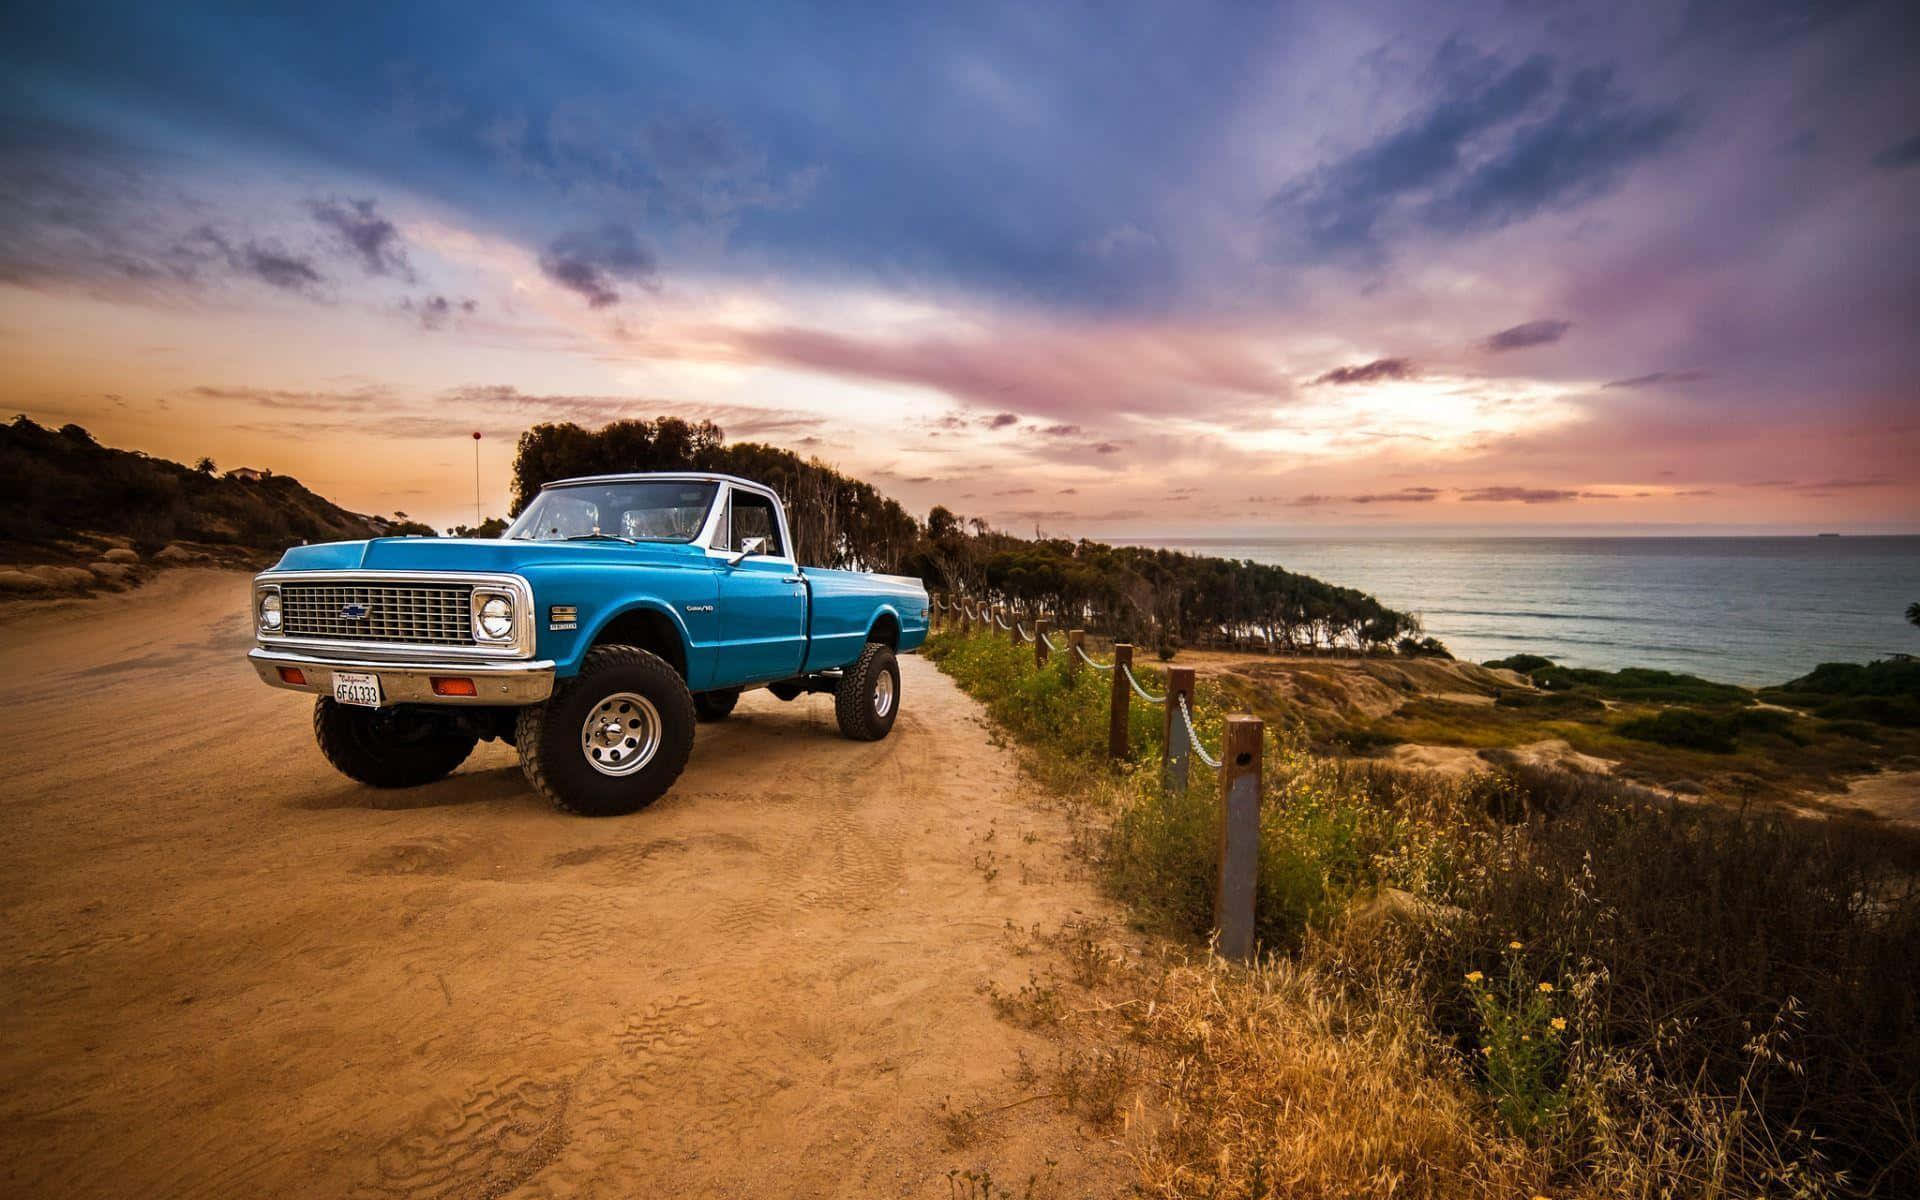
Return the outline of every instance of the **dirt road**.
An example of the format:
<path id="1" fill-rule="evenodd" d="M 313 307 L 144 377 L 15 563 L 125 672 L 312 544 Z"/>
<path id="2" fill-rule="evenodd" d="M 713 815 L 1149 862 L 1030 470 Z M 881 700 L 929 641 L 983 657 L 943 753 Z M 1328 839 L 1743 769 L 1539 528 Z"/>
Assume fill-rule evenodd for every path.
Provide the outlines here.
<path id="1" fill-rule="evenodd" d="M 947 1196 L 947 1169 L 983 1165 L 1015 1184 L 1054 1159 L 1063 1195 L 1109 1194 L 1125 1178 L 1118 1148 L 1041 1103 L 996 1116 L 983 1142 L 955 1151 L 936 1116 L 941 1100 L 994 1092 L 1020 1052 L 1045 1053 L 1035 1037 L 997 1020 L 977 989 L 1025 982 L 1034 961 L 1017 956 L 1007 930 L 1105 909 L 1066 866 L 1064 823 L 1029 804 L 973 705 L 923 660 L 903 660 L 903 715 L 888 741 L 859 745 L 836 736 L 829 698 L 746 697 L 732 721 L 701 728 L 689 770 L 666 800 L 633 817 L 596 822 L 551 814 L 525 788 L 512 750 L 484 745 L 452 779 L 410 792 L 374 792 L 332 773 L 311 744 L 308 698 L 261 687 L 244 661 L 246 578 L 229 573 L 177 571 L 136 592 L 17 616 L 0 625 L 0 856 L 6 917 L 0 935 L 0 1190 L 11 1196 Z"/>

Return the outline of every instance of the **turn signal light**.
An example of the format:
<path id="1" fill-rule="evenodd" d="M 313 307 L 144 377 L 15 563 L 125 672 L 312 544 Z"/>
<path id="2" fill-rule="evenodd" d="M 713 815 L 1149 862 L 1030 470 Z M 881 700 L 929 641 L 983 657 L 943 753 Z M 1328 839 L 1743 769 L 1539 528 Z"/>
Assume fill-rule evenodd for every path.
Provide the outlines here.
<path id="1" fill-rule="evenodd" d="M 477 697 L 477 690 L 472 680 L 464 677 L 431 677 L 431 688 L 436 695 L 455 697 Z"/>
<path id="2" fill-rule="evenodd" d="M 295 686 L 305 686 L 307 681 L 302 670 L 295 667 L 282 666 L 277 669 L 283 683 Z"/>

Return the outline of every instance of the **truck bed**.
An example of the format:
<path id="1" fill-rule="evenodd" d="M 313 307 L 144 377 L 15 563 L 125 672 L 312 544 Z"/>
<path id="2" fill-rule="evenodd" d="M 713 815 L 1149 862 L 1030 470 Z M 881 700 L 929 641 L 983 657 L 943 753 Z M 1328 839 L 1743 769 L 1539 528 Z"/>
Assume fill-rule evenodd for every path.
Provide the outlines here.
<path id="1" fill-rule="evenodd" d="M 904 652 L 918 648 L 926 639 L 929 602 L 923 584 L 914 578 L 810 567 L 802 571 L 810 592 L 809 644 L 805 667 L 807 671 L 832 670 L 847 666 L 859 657 L 870 630 L 883 615 L 890 614 L 899 627 L 898 650 Z"/>

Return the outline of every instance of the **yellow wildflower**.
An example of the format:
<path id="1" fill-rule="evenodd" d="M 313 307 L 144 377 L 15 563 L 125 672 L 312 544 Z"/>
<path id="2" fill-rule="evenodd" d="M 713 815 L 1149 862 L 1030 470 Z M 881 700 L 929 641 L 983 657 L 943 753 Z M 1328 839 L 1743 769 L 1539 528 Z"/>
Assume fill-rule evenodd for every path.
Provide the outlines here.
<path id="1" fill-rule="evenodd" d="M 1511 950 L 1517 951 L 1523 949 L 1523 944 L 1517 940 L 1513 940 L 1509 942 L 1508 947 Z"/>
<path id="2" fill-rule="evenodd" d="M 1567 1023 L 1564 1017 L 1556 1017 L 1551 1020 L 1550 1027 L 1556 1031 L 1564 1031 L 1566 1027 Z"/>
<path id="3" fill-rule="evenodd" d="M 1477 970 L 1469 973 L 1465 976 L 1466 981 L 1470 983 L 1480 983 L 1484 978 L 1483 973 Z"/>
<path id="4" fill-rule="evenodd" d="M 1555 990 L 1553 984 L 1549 982 L 1541 982 L 1538 986 L 1538 991 L 1542 993 L 1551 993 Z"/>

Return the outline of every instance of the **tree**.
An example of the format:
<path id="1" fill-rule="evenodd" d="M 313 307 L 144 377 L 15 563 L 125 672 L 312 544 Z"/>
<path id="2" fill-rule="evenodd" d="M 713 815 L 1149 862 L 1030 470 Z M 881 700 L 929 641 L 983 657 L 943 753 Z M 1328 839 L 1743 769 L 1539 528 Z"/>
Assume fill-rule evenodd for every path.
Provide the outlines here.
<path id="1" fill-rule="evenodd" d="M 211 477 L 216 473 L 217 468 L 214 460 L 209 456 L 202 456 L 195 464 L 194 469 L 201 474 Z"/>
<path id="2" fill-rule="evenodd" d="M 1906 619 L 1912 624 L 1916 626 L 1920 626 L 1920 602 L 1916 602 L 1909 605 L 1906 611 Z"/>

